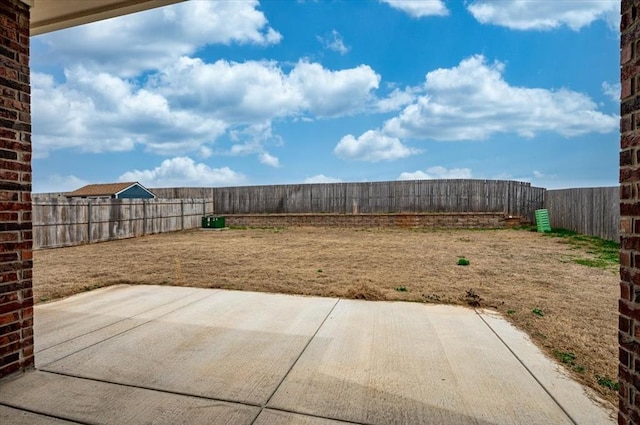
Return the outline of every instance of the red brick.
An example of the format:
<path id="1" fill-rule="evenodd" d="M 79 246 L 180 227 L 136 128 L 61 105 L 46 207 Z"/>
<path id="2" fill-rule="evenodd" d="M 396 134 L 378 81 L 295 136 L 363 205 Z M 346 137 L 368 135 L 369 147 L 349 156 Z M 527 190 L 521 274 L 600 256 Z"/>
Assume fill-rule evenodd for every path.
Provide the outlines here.
<path id="1" fill-rule="evenodd" d="M 26 357 L 31 359 L 30 362 L 31 365 L 33 363 L 33 359 L 34 349 L 33 345 L 28 346 L 24 347 L 23 351 L 23 355 Z"/>
<path id="2" fill-rule="evenodd" d="M 11 313 L 0 314 L 0 325 L 3 325 L 15 322 L 18 322 L 20 319 L 20 314 L 17 312 L 9 312 Z"/>
<path id="3" fill-rule="evenodd" d="M 632 59 L 633 51 L 633 46 L 631 45 L 626 45 L 628 46 L 624 46 L 621 50 L 621 64 L 625 64 L 631 60 Z"/>
<path id="4" fill-rule="evenodd" d="M 17 232 L 0 232 L 0 242 L 7 242 L 18 241 L 20 238 L 20 232 L 15 231 Z"/>
<path id="5" fill-rule="evenodd" d="M 621 167 L 624 166 L 629 166 L 633 165 L 633 151 L 630 149 L 626 149 L 628 150 L 621 151 L 619 155 L 619 163 Z"/>
<path id="6" fill-rule="evenodd" d="M 9 272 L 5 273 L 0 273 L 0 283 L 3 283 L 14 282 L 18 280 L 17 273 L 15 272 Z M 0 294 L 2 289 L 0 285 Z"/>
<path id="7" fill-rule="evenodd" d="M 1 358 L 6 355 L 16 353 L 16 352 L 20 352 L 23 345 L 22 341 L 15 341 L 17 342 L 12 342 L 0 347 L 0 358 Z"/>
<path id="8" fill-rule="evenodd" d="M 619 227 L 621 233 L 629 233 L 631 232 L 632 224 L 632 219 L 627 217 L 622 217 L 624 218 L 620 218 L 620 222 Z M 622 193 L 622 189 L 625 187 L 621 187 L 621 191 Z M 625 198 L 622 196 L 621 194 L 621 198 Z"/>
<path id="9" fill-rule="evenodd" d="M 3 334 L 5 335 L 0 335 L 0 346 L 5 346 L 20 340 L 21 338 L 21 333 L 19 332 L 12 332 L 14 333 Z"/>
<path id="10" fill-rule="evenodd" d="M 0 376 L 5 376 L 13 373 L 18 371 L 22 369 L 20 364 L 19 359 L 15 359 L 9 357 L 5 358 L 0 358 Z"/>
<path id="11" fill-rule="evenodd" d="M 629 284 L 625 282 L 621 282 L 620 285 L 621 294 L 621 298 L 628 301 L 631 301 L 631 290 Z"/>
<path id="12" fill-rule="evenodd" d="M 33 296 L 33 290 L 30 288 L 26 289 L 22 289 L 21 294 L 22 299 L 32 298 Z"/>
<path id="13" fill-rule="evenodd" d="M 19 311 L 23 308 L 22 303 L 18 301 L 13 301 L 4 304 L 0 304 L 0 315 L 2 315 L 8 313 Z"/>
<path id="14" fill-rule="evenodd" d="M 619 349 L 619 361 L 621 365 L 621 366 L 628 367 L 629 365 L 631 356 L 630 353 L 625 350 L 621 349 Z"/>
<path id="15" fill-rule="evenodd" d="M 1 294 L 0 297 L 0 304 L 9 303 L 7 302 L 16 301 L 20 298 L 19 297 L 17 292 L 10 292 L 12 293 Z"/>
<path id="16" fill-rule="evenodd" d="M 633 123 L 630 115 L 626 115 L 628 116 L 622 116 L 620 120 L 620 132 L 623 133 L 627 133 L 632 130 L 633 130 Z"/>

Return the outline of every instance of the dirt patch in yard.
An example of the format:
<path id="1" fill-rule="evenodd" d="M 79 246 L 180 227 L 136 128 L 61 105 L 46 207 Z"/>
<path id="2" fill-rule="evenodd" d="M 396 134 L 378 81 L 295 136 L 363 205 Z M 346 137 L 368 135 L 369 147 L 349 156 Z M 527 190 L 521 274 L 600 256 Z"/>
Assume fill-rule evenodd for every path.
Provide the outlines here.
<path id="1" fill-rule="evenodd" d="M 38 251 L 34 254 L 34 290 L 37 303 L 100 287 L 121 283 L 189 286 L 366 299 L 458 304 L 497 310 L 518 327 L 527 332 L 535 343 L 567 368 L 574 377 L 594 389 L 611 402 L 616 403 L 618 268 L 614 265 L 587 266 L 598 255 L 584 247 L 570 244 L 566 239 L 523 230 L 443 230 L 293 228 L 289 229 L 199 230 L 150 236 L 84 246 Z M 470 265 L 457 265 L 460 258 L 468 259 Z"/>

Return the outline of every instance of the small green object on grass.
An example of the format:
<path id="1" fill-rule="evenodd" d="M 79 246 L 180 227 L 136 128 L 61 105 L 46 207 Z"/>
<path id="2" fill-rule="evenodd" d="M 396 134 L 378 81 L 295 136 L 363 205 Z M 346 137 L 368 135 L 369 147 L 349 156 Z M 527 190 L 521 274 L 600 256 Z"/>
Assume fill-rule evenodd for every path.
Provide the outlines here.
<path id="1" fill-rule="evenodd" d="M 554 350 L 553 351 L 554 356 L 559 359 L 562 363 L 567 364 L 571 367 L 571 369 L 579 373 L 583 373 L 585 369 L 582 365 L 580 365 L 575 362 L 576 358 L 576 354 L 569 352 L 565 352 Z"/>
<path id="2" fill-rule="evenodd" d="M 508 309 L 507 314 L 511 315 L 516 313 L 516 310 L 509 310 Z"/>
<path id="3" fill-rule="evenodd" d="M 540 317 L 542 317 L 544 316 L 544 312 L 540 309 L 538 308 L 534 308 L 532 311 L 532 313 Z"/>
<path id="4" fill-rule="evenodd" d="M 551 232 L 551 228 L 550 223 L 548 209 L 540 209 L 535 211 L 536 224 L 538 232 Z"/>
<path id="5" fill-rule="evenodd" d="M 323 271 L 323 269 L 318 269 L 317 271 L 318 273 L 322 273 Z"/>
<path id="6" fill-rule="evenodd" d="M 611 390 L 618 391 L 619 387 L 619 383 L 607 377 L 603 377 L 598 375 L 596 375 L 597 383 L 602 386 L 610 389 Z"/>
<path id="7" fill-rule="evenodd" d="M 458 259 L 457 264 L 457 265 L 466 266 L 470 264 L 470 261 L 467 259 L 463 257 L 462 257 Z"/>
<path id="8" fill-rule="evenodd" d="M 406 286 L 399 286 L 395 288 L 397 290 L 395 291 L 402 292 L 408 292 L 408 290 Z"/>
<path id="9" fill-rule="evenodd" d="M 555 350 L 553 352 L 556 357 L 563 363 L 567 363 L 573 365 L 576 358 L 575 354 L 570 352 L 562 352 Z"/>

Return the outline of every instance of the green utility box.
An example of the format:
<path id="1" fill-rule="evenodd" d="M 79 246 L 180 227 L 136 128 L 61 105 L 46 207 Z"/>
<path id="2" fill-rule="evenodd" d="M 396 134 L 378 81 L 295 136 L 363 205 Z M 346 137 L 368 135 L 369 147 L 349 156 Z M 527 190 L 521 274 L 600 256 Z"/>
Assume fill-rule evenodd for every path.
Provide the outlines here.
<path id="1" fill-rule="evenodd" d="M 551 228 L 550 223 L 548 211 L 547 209 L 540 209 L 535 211 L 536 223 L 538 232 L 551 232 Z"/>
<path id="2" fill-rule="evenodd" d="M 225 217 L 223 216 L 216 216 L 211 215 L 207 216 L 203 216 L 202 219 L 202 228 L 211 228 L 220 229 L 225 228 Z"/>

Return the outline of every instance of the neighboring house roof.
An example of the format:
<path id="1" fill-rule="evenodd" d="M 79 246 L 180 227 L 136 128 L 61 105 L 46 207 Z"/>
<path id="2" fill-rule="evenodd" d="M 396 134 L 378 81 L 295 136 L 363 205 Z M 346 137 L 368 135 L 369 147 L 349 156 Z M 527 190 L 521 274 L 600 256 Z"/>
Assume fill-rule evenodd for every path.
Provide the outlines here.
<path id="1" fill-rule="evenodd" d="M 138 186 L 153 195 L 153 193 L 137 182 L 126 182 L 124 183 L 94 184 L 87 185 L 72 192 L 66 194 L 67 197 L 101 197 L 117 195 L 134 186 Z"/>

